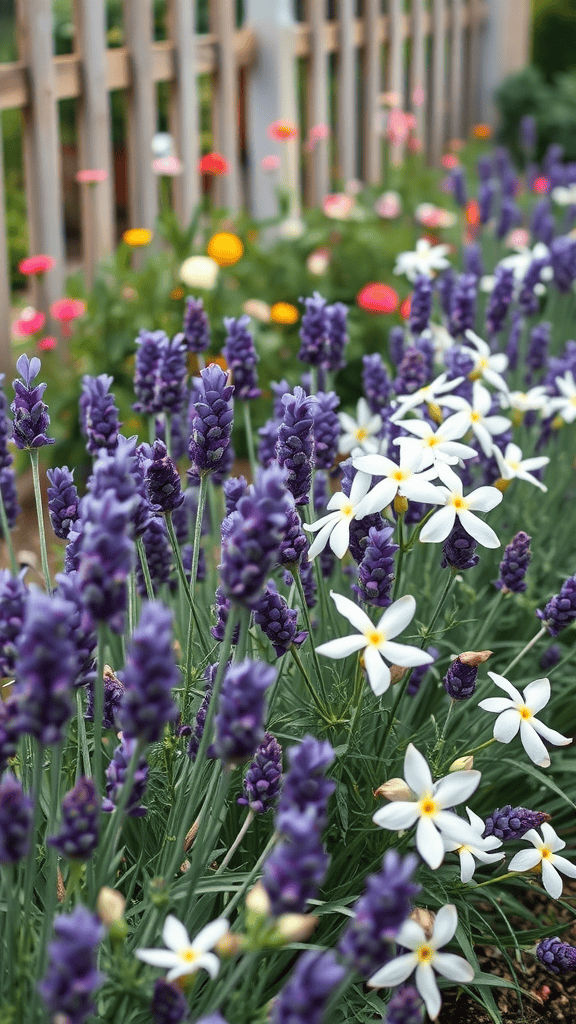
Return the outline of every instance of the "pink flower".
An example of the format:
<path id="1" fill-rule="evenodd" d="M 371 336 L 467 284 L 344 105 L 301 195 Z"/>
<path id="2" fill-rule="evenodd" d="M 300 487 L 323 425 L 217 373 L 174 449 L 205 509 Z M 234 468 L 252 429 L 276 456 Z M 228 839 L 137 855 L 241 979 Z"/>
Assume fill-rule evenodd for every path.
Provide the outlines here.
<path id="1" fill-rule="evenodd" d="M 277 141 L 288 141 L 297 137 L 298 133 L 297 125 L 291 120 L 284 119 L 275 121 L 268 126 L 268 136 Z"/>
<path id="2" fill-rule="evenodd" d="M 505 244 L 507 248 L 522 250 L 528 249 L 530 242 L 530 232 L 524 228 L 515 228 L 509 232 L 505 239 Z"/>
<path id="3" fill-rule="evenodd" d="M 357 305 L 371 313 L 393 313 L 398 307 L 399 299 L 397 293 L 389 286 L 382 283 L 373 282 L 366 285 L 361 289 L 356 298 Z"/>
<path id="4" fill-rule="evenodd" d="M 457 156 L 453 153 L 448 153 L 443 155 L 441 162 L 443 167 L 448 170 L 451 170 L 459 165 L 459 161 Z"/>
<path id="5" fill-rule="evenodd" d="M 83 300 L 67 298 L 63 298 L 52 303 L 50 307 L 51 316 L 56 320 L 60 321 L 62 329 L 62 333 L 66 336 L 70 334 L 70 322 L 84 314 L 86 310 L 86 304 Z"/>
<path id="6" fill-rule="evenodd" d="M 390 91 L 385 93 L 381 95 L 381 100 L 384 105 L 394 108 L 398 107 L 400 103 L 400 95 L 396 92 Z"/>
<path id="7" fill-rule="evenodd" d="M 18 268 L 21 274 L 28 276 L 44 273 L 50 270 L 55 264 L 55 259 L 47 255 L 38 255 L 28 257 L 20 261 Z"/>
<path id="8" fill-rule="evenodd" d="M 422 142 L 418 137 L 410 136 L 407 141 L 407 147 L 410 153 L 417 153 L 421 152 L 423 147 Z"/>
<path id="9" fill-rule="evenodd" d="M 311 253 L 308 257 L 306 262 L 309 273 L 315 276 L 322 276 L 328 270 L 330 259 L 330 251 L 326 248 L 319 248 Z"/>
<path id="10" fill-rule="evenodd" d="M 397 217 L 401 214 L 401 202 L 399 194 L 393 191 L 388 191 L 383 193 L 375 203 L 375 210 L 378 215 L 384 219 L 393 219 Z"/>
<path id="11" fill-rule="evenodd" d="M 152 167 L 153 173 L 159 176 L 164 176 L 173 177 L 182 174 L 183 170 L 183 165 L 181 160 L 177 157 L 172 155 L 162 157 L 158 157 L 152 161 Z"/>
<path id="12" fill-rule="evenodd" d="M 425 92 L 422 86 L 416 86 L 412 94 L 412 100 L 415 106 L 419 107 L 424 105 L 426 96 Z"/>
<path id="13" fill-rule="evenodd" d="M 261 169 L 266 172 L 273 172 L 278 170 L 280 166 L 280 157 L 272 154 L 264 157 L 261 161 Z"/>
<path id="14" fill-rule="evenodd" d="M 410 127 L 408 121 L 409 115 L 406 115 L 403 111 L 398 108 L 390 109 L 387 119 L 387 135 L 390 142 L 395 145 L 402 144 L 406 139 L 409 133 Z"/>
<path id="15" fill-rule="evenodd" d="M 106 181 L 108 177 L 108 172 L 104 169 L 83 169 L 76 172 L 76 181 L 82 184 L 94 184 Z"/>
<path id="16" fill-rule="evenodd" d="M 48 351 L 54 349 L 57 345 L 57 339 L 52 336 L 46 336 L 37 342 L 37 348 L 42 351 Z"/>
<path id="17" fill-rule="evenodd" d="M 46 319 L 45 314 L 30 307 L 28 307 L 22 311 L 21 316 L 13 323 L 13 332 L 16 337 L 27 337 L 40 331 L 44 326 Z"/>
<path id="18" fill-rule="evenodd" d="M 347 220 L 354 205 L 354 199 L 343 193 L 335 193 L 325 196 L 322 202 L 323 211 L 326 216 L 332 219 Z"/>
<path id="19" fill-rule="evenodd" d="M 315 125 L 310 128 L 309 133 L 310 138 L 317 141 L 325 139 L 329 136 L 330 130 L 328 125 L 324 123 L 320 123 Z"/>

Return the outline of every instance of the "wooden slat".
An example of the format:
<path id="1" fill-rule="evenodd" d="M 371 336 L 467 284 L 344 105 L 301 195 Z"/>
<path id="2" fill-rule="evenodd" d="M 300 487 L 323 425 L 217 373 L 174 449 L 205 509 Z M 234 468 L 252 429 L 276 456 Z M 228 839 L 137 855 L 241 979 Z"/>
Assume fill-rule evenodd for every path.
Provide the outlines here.
<path id="1" fill-rule="evenodd" d="M 241 204 L 240 162 L 238 149 L 239 137 L 239 115 L 238 74 L 233 45 L 235 22 L 235 0 L 212 0 L 210 7 L 211 29 L 218 33 L 219 45 L 219 57 L 217 71 L 213 78 L 213 122 L 214 148 L 225 156 L 228 161 L 230 170 L 228 174 L 216 180 L 216 198 L 232 211 L 237 211 Z"/>
<path id="2" fill-rule="evenodd" d="M 363 129 L 363 152 L 364 178 L 368 184 L 378 184 L 381 179 L 382 148 L 379 126 L 380 112 L 379 98 L 381 90 L 381 73 L 380 62 L 381 52 L 380 23 L 380 0 L 365 0 L 365 48 L 363 66 L 363 106 L 364 110 Z"/>
<path id="3" fill-rule="evenodd" d="M 339 0 L 339 16 L 340 28 L 338 74 L 338 177 L 344 182 L 357 178 L 357 114 L 356 91 L 356 46 L 354 28 L 354 0 Z"/>
<path id="4" fill-rule="evenodd" d="M 197 87 L 195 19 L 195 5 L 181 0 L 168 0 L 168 18 L 169 36 L 174 41 L 175 57 L 175 77 L 171 85 L 170 112 L 170 126 L 173 136 L 177 141 L 179 156 L 183 164 L 183 174 L 174 179 L 173 200 L 176 211 L 184 224 L 188 224 L 200 197 L 199 177 L 197 167 L 199 155 L 199 117 Z"/>
<path id="5" fill-rule="evenodd" d="M 307 0 L 306 10 L 311 32 L 311 46 L 307 85 L 308 127 L 320 124 L 330 125 L 328 101 L 328 74 L 325 27 L 326 23 L 326 0 Z M 319 203 L 330 190 L 329 146 L 328 139 L 318 141 L 310 155 L 310 178 L 309 201 L 314 205 Z"/>
<path id="6" fill-rule="evenodd" d="M 81 168 L 100 168 L 107 172 L 107 180 L 95 185 L 81 185 L 82 205 L 82 232 L 85 278 L 89 286 L 93 283 L 96 265 L 114 248 L 115 232 L 113 198 L 113 167 L 111 137 L 110 101 L 106 86 L 106 48 L 105 29 L 106 13 L 104 0 L 75 0 L 76 44 L 82 60 L 83 92 L 78 105 L 78 120 Z"/>
<path id="7" fill-rule="evenodd" d="M 388 25 L 390 36 L 388 70 L 388 90 L 397 95 L 399 108 L 404 109 L 403 47 L 403 23 L 402 0 L 388 0 Z M 399 145 L 391 145 L 391 165 L 396 166 L 401 165 L 403 154 L 403 147 Z"/>
<path id="8" fill-rule="evenodd" d="M 464 0 L 451 0 L 450 76 L 450 131 L 452 138 L 460 138 L 463 130 L 462 121 L 463 97 L 463 36 L 464 10 Z"/>
<path id="9" fill-rule="evenodd" d="M 411 74 L 410 78 L 412 109 L 416 117 L 417 125 L 417 137 L 424 145 L 426 128 L 426 111 L 428 103 L 425 63 L 425 26 L 426 14 L 424 8 L 424 0 L 412 0 L 412 41 Z M 423 98 L 423 102 L 415 103 L 414 98 L 419 92 Z"/>
<path id="10" fill-rule="evenodd" d="M 446 0 L 433 0 L 432 14 L 433 20 L 432 77 L 432 100 L 431 123 L 430 156 L 433 163 L 439 163 L 442 154 L 444 142 L 445 100 L 445 53 L 446 31 Z"/>
<path id="11" fill-rule="evenodd" d="M 128 159 L 128 172 L 130 226 L 153 230 L 158 208 L 157 183 L 152 170 L 152 141 L 156 128 L 156 98 L 152 70 L 152 5 L 145 0 L 124 0 L 125 35 L 130 56 L 131 74 L 131 85 L 127 95 Z"/>
<path id="12" fill-rule="evenodd" d="M 468 93 L 467 125 L 468 131 L 479 120 L 480 110 L 481 45 L 482 23 L 480 17 L 480 0 L 468 0 L 469 50 Z"/>
<path id="13" fill-rule="evenodd" d="M 11 327 L 10 272 L 6 234 L 4 172 L 3 141 L 2 123 L 0 119 L 0 373 L 9 374 L 12 367 Z"/>

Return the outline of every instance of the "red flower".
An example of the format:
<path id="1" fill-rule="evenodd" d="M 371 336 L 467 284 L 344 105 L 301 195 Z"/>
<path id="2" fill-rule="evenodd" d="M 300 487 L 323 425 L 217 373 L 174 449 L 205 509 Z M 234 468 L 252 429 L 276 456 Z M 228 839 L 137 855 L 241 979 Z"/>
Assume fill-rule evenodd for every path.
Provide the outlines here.
<path id="1" fill-rule="evenodd" d="M 37 342 L 37 348 L 42 351 L 53 350 L 57 345 L 57 339 L 52 336 L 46 336 Z"/>
<path id="2" fill-rule="evenodd" d="M 229 174 L 229 164 L 226 158 L 222 155 L 215 152 L 204 155 L 198 162 L 198 169 L 199 173 L 217 176 Z"/>
<path id="3" fill-rule="evenodd" d="M 298 131 L 297 125 L 293 121 L 287 120 L 278 120 L 269 125 L 268 130 L 268 136 L 272 139 L 278 141 L 287 141 L 296 138 Z"/>
<path id="4" fill-rule="evenodd" d="M 356 297 L 357 304 L 362 308 L 373 313 L 392 313 L 398 308 L 399 298 L 396 292 L 390 286 L 380 283 L 369 283 L 363 287 Z"/>
<path id="5" fill-rule="evenodd" d="M 400 304 L 400 314 L 405 321 L 409 318 L 411 310 L 411 304 L 412 296 L 410 295 Z"/>
<path id="6" fill-rule="evenodd" d="M 47 272 L 55 265 L 55 259 L 47 255 L 37 255 L 22 259 L 18 265 L 19 272 L 26 276 L 30 276 Z"/>
<path id="7" fill-rule="evenodd" d="M 537 194 L 542 194 L 546 193 L 549 187 L 549 180 L 544 176 L 538 176 L 535 180 L 532 186 L 533 192 Z"/>
<path id="8" fill-rule="evenodd" d="M 466 205 L 465 213 L 467 224 L 471 227 L 475 227 L 479 225 L 480 217 L 479 204 L 474 200 L 469 200 Z"/>

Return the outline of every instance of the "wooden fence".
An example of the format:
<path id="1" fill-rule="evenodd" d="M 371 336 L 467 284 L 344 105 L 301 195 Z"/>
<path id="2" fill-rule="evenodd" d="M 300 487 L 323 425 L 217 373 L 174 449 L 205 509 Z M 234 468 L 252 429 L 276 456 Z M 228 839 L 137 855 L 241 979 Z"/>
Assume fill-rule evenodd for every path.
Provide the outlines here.
<path id="1" fill-rule="evenodd" d="M 105 169 L 108 181 L 82 191 L 82 249 L 84 266 L 89 280 L 97 262 L 113 248 L 117 235 L 110 106 L 110 92 L 125 91 L 129 226 L 153 228 L 158 208 L 158 181 L 152 170 L 151 143 L 158 126 L 157 82 L 169 82 L 169 124 L 184 171 L 173 183 L 173 202 L 180 217 L 186 222 L 201 194 L 198 75 L 209 75 L 213 148 L 227 158 L 231 172 L 218 182 L 220 200 L 233 211 L 246 204 L 257 215 L 267 215 L 275 209 L 274 184 L 261 168 L 261 158 L 275 150 L 266 133 L 268 125 L 277 118 L 291 118 L 301 125 L 300 140 L 311 125 L 328 124 L 332 139 L 317 145 L 302 163 L 300 143 L 288 143 L 284 152 L 286 173 L 297 213 L 302 198 L 312 205 L 339 183 L 355 178 L 378 184 L 383 160 L 382 107 L 384 89 L 397 94 L 404 109 L 413 111 L 430 160 L 438 161 L 447 139 L 462 136 L 488 109 L 487 88 L 526 62 L 530 0 L 300 0 L 296 20 L 292 0 L 244 0 L 244 24 L 236 25 L 236 0 L 209 0 L 210 33 L 197 36 L 193 0 L 167 0 L 167 41 L 153 41 L 152 0 L 124 0 L 124 44 L 119 48 L 107 48 L 105 0 L 73 0 L 74 38 L 72 54 L 54 57 L 51 0 L 16 0 L 18 61 L 0 65 L 0 109 L 21 109 L 25 173 L 31 254 L 46 253 L 56 258 L 56 266 L 45 278 L 43 301 L 47 304 L 65 294 L 65 252 L 61 146 L 59 140 L 59 100 L 76 99 L 79 167 Z M 0 131 L 0 363 L 5 370 L 12 364 L 10 344 L 10 295 L 6 240 L 2 137 Z"/>

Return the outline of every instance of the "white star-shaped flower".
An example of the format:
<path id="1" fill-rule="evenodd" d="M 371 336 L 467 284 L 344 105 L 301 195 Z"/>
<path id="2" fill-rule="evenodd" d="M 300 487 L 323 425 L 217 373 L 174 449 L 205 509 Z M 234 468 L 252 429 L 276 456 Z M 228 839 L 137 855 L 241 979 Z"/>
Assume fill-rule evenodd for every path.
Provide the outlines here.
<path id="1" fill-rule="evenodd" d="M 167 949 L 139 949 L 134 952 L 139 959 L 155 967 L 168 968 L 167 981 L 172 981 L 184 975 L 191 974 L 201 969 L 205 969 L 213 980 L 217 976 L 220 965 L 218 957 L 210 951 L 229 930 L 229 922 L 224 917 L 213 921 L 200 931 L 194 940 L 190 939 L 184 925 L 173 916 L 169 914 L 164 923 L 162 937 Z"/>
<path id="2" fill-rule="evenodd" d="M 576 878 L 576 866 L 566 858 L 557 855 L 557 851 L 564 849 L 566 845 L 547 822 L 540 825 L 542 836 L 535 829 L 531 829 L 523 835 L 522 839 L 532 843 L 535 849 L 523 849 L 510 860 L 509 870 L 523 873 L 541 865 L 542 879 L 544 887 L 553 898 L 558 899 L 562 895 L 563 883 L 560 873 L 572 878 Z"/>
<path id="3" fill-rule="evenodd" d="M 308 558 L 312 561 L 324 548 L 328 542 L 337 558 L 343 558 L 348 549 L 350 538 L 349 532 L 350 522 L 355 518 L 363 518 L 367 513 L 358 514 L 360 504 L 369 490 L 371 479 L 369 474 L 357 472 L 352 483 L 349 497 L 342 492 L 335 493 L 330 499 L 327 506 L 329 514 L 312 524 L 304 524 L 304 529 L 310 532 L 318 532 L 308 552 Z"/>
<path id="4" fill-rule="evenodd" d="M 447 373 L 443 373 L 431 383 L 420 388 L 411 394 L 398 396 L 395 402 L 395 408 L 390 418 L 393 423 L 402 419 L 408 411 L 416 408 L 420 405 L 438 406 L 438 397 L 451 391 L 459 385 L 464 378 L 460 377 L 450 380 Z"/>
<path id="5" fill-rule="evenodd" d="M 434 277 L 436 272 L 446 269 L 450 264 L 446 257 L 450 250 L 449 245 L 439 245 L 433 246 L 425 237 L 417 241 L 415 251 L 408 251 L 397 254 L 397 260 L 394 270 L 394 274 L 404 274 L 410 282 L 415 282 L 418 276 L 423 275 L 429 277 Z"/>
<path id="6" fill-rule="evenodd" d="M 547 387 L 540 385 L 532 388 L 525 392 L 518 391 L 501 393 L 501 403 L 504 408 L 511 408 L 522 412 L 542 410 L 547 402 Z"/>
<path id="7" fill-rule="evenodd" d="M 461 411 L 467 413 L 469 427 L 473 432 L 486 456 L 490 457 L 493 445 L 492 437 L 502 433 L 510 427 L 510 420 L 500 415 L 490 415 L 492 400 L 491 393 L 477 380 L 473 384 L 472 404 L 460 396 L 447 396 L 442 400 L 442 404 L 457 411 Z"/>
<path id="8" fill-rule="evenodd" d="M 446 852 L 456 852 L 460 858 L 460 875 L 463 885 L 472 879 L 476 867 L 475 858 L 482 863 L 493 863 L 503 858 L 505 853 L 491 853 L 486 851 L 497 849 L 503 842 L 494 835 L 482 840 L 482 847 L 472 843 L 460 844 L 446 838 L 443 839 Z M 471 826 L 476 830 L 481 838 L 485 827 L 485 821 L 467 807 L 466 809 Z"/>
<path id="9" fill-rule="evenodd" d="M 486 848 L 486 842 L 477 831 L 452 811 L 446 809 L 466 801 L 479 785 L 481 773 L 475 770 L 453 772 L 434 783 L 426 760 L 413 744 L 409 744 L 406 750 L 404 766 L 404 779 L 416 798 L 412 801 L 395 801 L 376 811 L 372 820 L 381 827 L 397 831 L 406 830 L 417 822 L 416 837 L 416 846 L 420 855 L 433 870 L 437 869 L 443 861 L 445 852 L 443 836 L 459 844 L 471 844 Z"/>
<path id="10" fill-rule="evenodd" d="M 508 357 L 502 353 L 492 353 L 488 344 L 470 329 L 464 333 L 471 345 L 462 345 L 461 351 L 467 353 L 474 361 L 474 365 L 470 375 L 477 378 L 481 377 L 500 391 L 508 392 L 508 388 L 506 382 L 502 376 L 508 365 Z"/>
<path id="11" fill-rule="evenodd" d="M 504 454 L 494 445 L 493 454 L 498 464 L 499 470 L 503 480 L 510 480 L 517 478 L 531 483 L 544 492 L 548 491 L 547 487 L 529 471 L 543 468 L 551 460 L 547 457 L 536 457 L 522 460 L 522 451 L 515 443 L 509 443 L 506 448 Z"/>
<path id="12" fill-rule="evenodd" d="M 485 699 L 478 704 L 484 710 L 498 714 L 494 727 L 493 736 L 500 743 L 510 743 L 520 729 L 520 738 L 524 748 L 530 759 L 540 767 L 549 767 L 550 757 L 541 737 L 554 745 L 569 745 L 572 740 L 543 724 L 534 716 L 548 704 L 551 692 L 549 679 L 544 678 L 531 682 L 525 689 L 523 695 L 505 677 L 489 671 L 488 674 L 495 684 L 509 694 L 509 698 L 498 697 Z"/>
<path id="13" fill-rule="evenodd" d="M 396 938 L 397 943 L 411 951 L 395 958 L 377 971 L 368 981 L 368 986 L 373 988 L 397 986 L 405 982 L 415 969 L 415 984 L 425 1004 L 427 1012 L 433 1021 L 437 1018 L 441 1008 L 441 996 L 434 975 L 434 971 L 451 981 L 459 983 L 470 983 L 474 976 L 474 969 L 465 958 L 449 953 L 442 953 L 438 950 L 448 943 L 454 936 L 458 923 L 458 914 L 454 905 L 449 904 L 439 909 L 434 922 L 432 936 L 428 940 L 422 927 L 410 919 L 403 924 Z"/>
<path id="14" fill-rule="evenodd" d="M 411 445 L 405 444 L 398 453 L 399 464 L 380 454 L 361 455 L 353 459 L 353 466 L 360 471 L 382 478 L 366 495 L 359 505 L 357 517 L 360 518 L 386 508 L 397 494 L 410 500 L 431 504 L 437 504 L 442 500 L 438 488 L 429 482 L 431 478 L 436 476 L 436 468 L 419 472 L 423 457 L 422 449 L 414 439 Z"/>
<path id="15" fill-rule="evenodd" d="M 554 378 L 556 386 L 561 393 L 560 397 L 554 397 L 549 400 L 545 411 L 545 415 L 550 415 L 557 412 L 567 424 L 574 422 L 576 418 L 576 383 L 572 371 L 566 371 L 563 377 Z"/>
<path id="16" fill-rule="evenodd" d="M 465 413 L 457 413 L 447 418 L 435 432 L 427 421 L 413 419 L 397 421 L 397 425 L 419 438 L 419 446 L 422 450 L 423 456 L 422 469 L 439 462 L 454 465 L 461 459 L 471 458 L 477 455 L 476 450 L 458 441 L 467 431 L 469 427 L 469 419 Z M 407 443 L 411 443 L 409 439 L 400 437 L 395 439 L 393 443 L 402 447 Z"/>
<path id="17" fill-rule="evenodd" d="M 552 200 L 561 206 L 576 205 L 576 184 L 572 184 L 569 186 L 556 186 L 550 193 Z"/>
<path id="18" fill-rule="evenodd" d="M 544 243 L 538 241 L 532 249 L 526 247 L 515 253 L 505 257 L 500 261 L 498 265 L 513 270 L 515 281 L 519 284 L 523 282 L 528 270 L 534 261 L 539 260 L 550 260 L 550 251 Z M 551 267 L 544 267 L 541 276 L 543 280 L 550 280 L 553 275 Z M 544 291 L 544 288 L 539 288 L 540 292 Z"/>
<path id="19" fill-rule="evenodd" d="M 368 451 L 371 447 L 370 443 L 381 428 L 382 422 L 380 415 L 372 413 L 365 398 L 359 398 L 357 405 L 357 415 L 355 421 L 349 414 L 342 412 L 338 414 L 341 426 L 344 432 L 341 436 L 339 442 L 339 453 L 348 455 L 353 449 L 360 448 Z"/>
<path id="20" fill-rule="evenodd" d="M 380 696 L 389 688 L 391 677 L 389 668 L 384 659 L 393 664 L 408 668 L 432 663 L 433 657 L 420 649 L 390 641 L 402 632 L 413 619 L 416 609 L 416 602 L 412 596 L 406 595 L 389 606 L 375 626 L 364 611 L 350 599 L 331 591 L 331 595 L 339 611 L 360 633 L 326 642 L 316 649 L 317 653 L 330 658 L 341 659 L 364 648 L 364 663 L 369 683 L 376 696 Z"/>
<path id="21" fill-rule="evenodd" d="M 438 462 L 436 469 L 437 475 L 446 486 L 437 488 L 441 495 L 439 503 L 445 506 L 435 512 L 425 524 L 420 534 L 420 542 L 425 543 L 440 543 L 447 538 L 454 526 L 457 516 L 465 530 L 481 545 L 488 548 L 500 547 L 500 542 L 495 532 L 482 520 L 473 514 L 474 511 L 487 512 L 496 507 L 502 500 L 502 493 L 497 487 L 483 486 L 464 496 L 462 482 L 455 472 L 447 465 Z"/>

